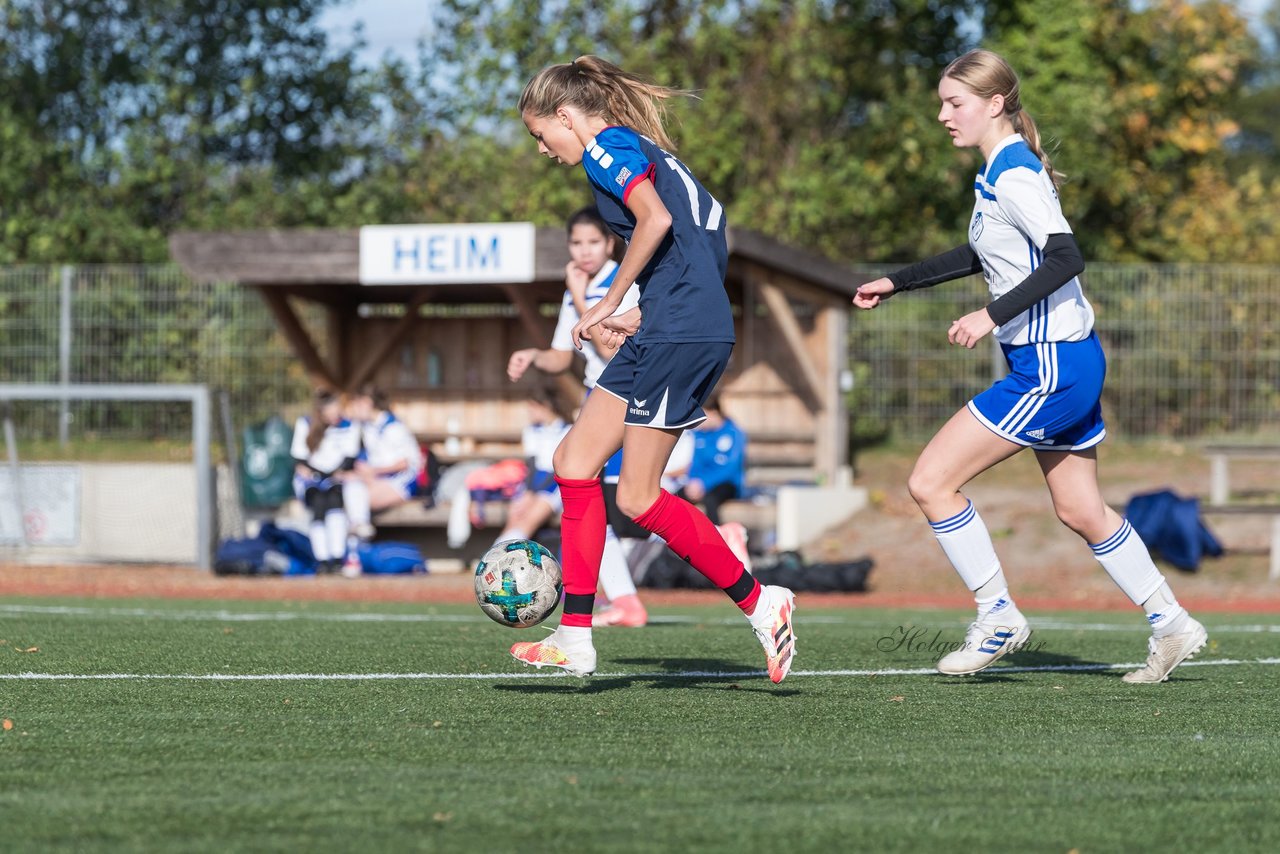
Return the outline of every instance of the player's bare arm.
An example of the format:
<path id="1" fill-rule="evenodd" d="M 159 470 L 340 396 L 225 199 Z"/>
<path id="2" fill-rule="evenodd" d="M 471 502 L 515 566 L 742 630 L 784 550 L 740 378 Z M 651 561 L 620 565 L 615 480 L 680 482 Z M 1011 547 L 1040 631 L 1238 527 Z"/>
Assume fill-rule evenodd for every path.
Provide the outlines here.
<path id="1" fill-rule="evenodd" d="M 514 352 L 509 359 L 507 373 L 509 380 L 513 382 L 519 381 L 531 366 L 549 374 L 557 374 L 568 370 L 572 363 L 573 356 L 572 352 L 551 349 L 526 348 Z"/>
<path id="2" fill-rule="evenodd" d="M 601 301 L 584 313 L 572 333 L 574 344 L 580 349 L 582 339 L 591 340 L 590 330 L 615 312 L 627 291 L 654 255 L 671 228 L 672 218 L 651 182 L 646 180 L 638 182 L 628 197 L 627 207 L 636 217 L 636 223 L 629 246 L 609 290 Z"/>

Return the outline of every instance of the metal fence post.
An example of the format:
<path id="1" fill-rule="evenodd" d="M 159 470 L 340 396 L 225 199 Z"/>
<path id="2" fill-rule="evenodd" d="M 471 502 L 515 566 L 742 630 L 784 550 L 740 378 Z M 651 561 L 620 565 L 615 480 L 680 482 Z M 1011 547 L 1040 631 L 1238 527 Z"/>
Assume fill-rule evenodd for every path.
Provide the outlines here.
<path id="1" fill-rule="evenodd" d="M 70 366 L 72 346 L 72 326 L 71 317 L 72 283 L 74 272 L 74 266 L 64 264 L 61 268 L 60 297 L 59 366 L 59 381 L 62 386 L 67 386 L 70 381 Z M 69 441 L 68 436 L 70 415 L 69 410 L 69 400 L 64 397 L 60 402 L 58 431 L 60 447 L 65 448 Z"/>

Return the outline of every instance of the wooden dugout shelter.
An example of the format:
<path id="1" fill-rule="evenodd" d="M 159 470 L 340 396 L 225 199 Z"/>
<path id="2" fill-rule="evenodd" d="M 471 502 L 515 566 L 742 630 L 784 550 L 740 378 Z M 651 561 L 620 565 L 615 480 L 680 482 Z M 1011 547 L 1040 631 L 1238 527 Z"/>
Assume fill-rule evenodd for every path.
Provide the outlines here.
<path id="1" fill-rule="evenodd" d="M 529 390 L 543 379 L 533 370 L 519 383 L 510 383 L 504 371 L 509 354 L 518 348 L 549 345 L 563 291 L 568 252 L 562 228 L 526 226 L 532 259 L 517 281 L 466 281 L 442 279 L 366 284 L 361 255 L 365 229 L 177 233 L 170 238 L 171 256 L 191 275 L 201 280 L 234 281 L 259 293 L 315 385 L 349 390 L 371 381 L 388 393 L 399 416 L 424 440 L 439 443 L 456 434 L 455 455 L 494 456 L 517 454 Z M 727 288 L 734 311 L 737 345 L 719 389 L 724 409 L 749 434 L 749 477 L 757 481 L 805 480 L 832 483 L 843 480 L 848 459 L 847 415 L 840 379 L 847 366 L 846 343 L 849 303 L 858 281 L 855 273 L 819 256 L 791 248 L 753 231 L 730 227 Z M 297 309 L 300 300 L 323 308 L 323 329 L 307 327 Z"/>

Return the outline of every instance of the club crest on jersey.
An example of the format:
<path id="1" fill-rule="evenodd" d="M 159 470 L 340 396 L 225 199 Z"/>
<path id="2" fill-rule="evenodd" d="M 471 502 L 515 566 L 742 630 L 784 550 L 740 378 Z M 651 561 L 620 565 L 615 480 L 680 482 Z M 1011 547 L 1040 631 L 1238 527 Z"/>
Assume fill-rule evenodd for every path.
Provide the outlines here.
<path id="1" fill-rule="evenodd" d="M 625 186 L 626 181 L 632 174 L 628 167 L 622 167 L 615 179 L 616 183 L 620 186 Z"/>
<path id="2" fill-rule="evenodd" d="M 973 219 L 970 232 L 972 240 L 976 241 L 982 234 L 984 225 L 982 212 L 976 212 Z"/>

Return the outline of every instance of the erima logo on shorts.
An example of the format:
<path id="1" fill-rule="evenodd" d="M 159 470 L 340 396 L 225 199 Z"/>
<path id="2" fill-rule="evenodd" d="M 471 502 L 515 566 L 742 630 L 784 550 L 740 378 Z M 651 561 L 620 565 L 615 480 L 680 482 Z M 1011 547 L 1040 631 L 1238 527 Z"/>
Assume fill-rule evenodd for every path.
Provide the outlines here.
<path id="1" fill-rule="evenodd" d="M 629 410 L 630 414 L 648 417 L 650 414 L 649 410 L 643 408 L 647 403 L 647 399 L 643 401 L 633 398 L 633 405 Z"/>

